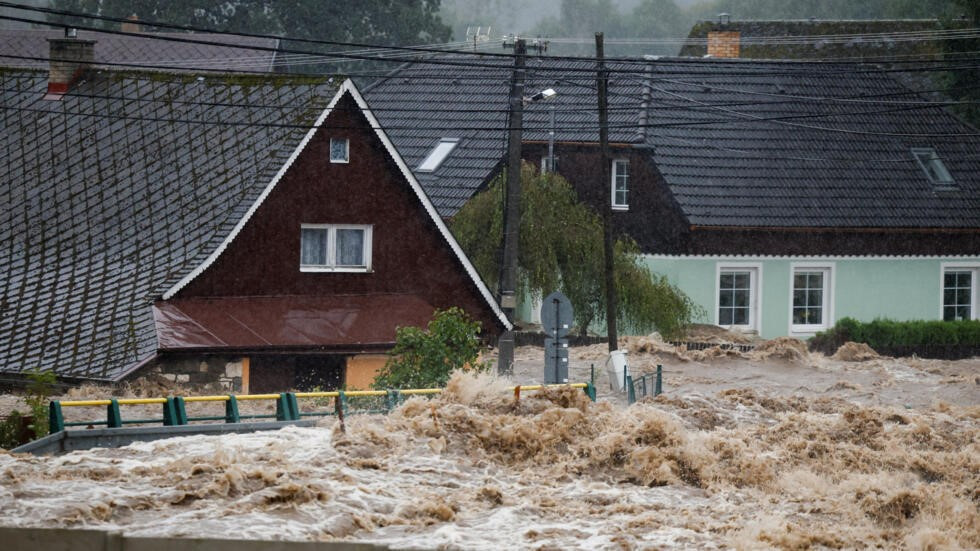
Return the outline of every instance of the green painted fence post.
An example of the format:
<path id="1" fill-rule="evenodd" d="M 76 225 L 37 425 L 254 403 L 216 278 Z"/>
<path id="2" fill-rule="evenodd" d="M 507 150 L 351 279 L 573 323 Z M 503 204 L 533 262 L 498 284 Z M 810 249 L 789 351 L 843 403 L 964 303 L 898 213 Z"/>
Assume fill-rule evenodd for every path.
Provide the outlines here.
<path id="1" fill-rule="evenodd" d="M 386 395 L 386 407 L 389 412 L 393 410 L 399 404 L 400 400 L 400 394 L 398 390 L 388 389 Z"/>
<path id="2" fill-rule="evenodd" d="M 659 395 L 662 394 L 662 365 L 659 364 L 657 365 L 656 378 L 654 397 Z"/>
<path id="3" fill-rule="evenodd" d="M 240 422 L 240 417 L 236 395 L 229 395 L 229 399 L 225 402 L 225 419 L 226 423 L 236 423 Z"/>
<path id="4" fill-rule="evenodd" d="M 631 375 L 626 375 L 626 386 L 628 400 L 628 404 L 632 405 L 636 401 L 635 390 L 633 384 L 633 380 Z"/>
<path id="5" fill-rule="evenodd" d="M 169 426 L 187 425 L 187 417 L 185 403 L 183 397 L 168 397 L 163 406 L 164 425 Z"/>
<path id="6" fill-rule="evenodd" d="M 60 401 L 55 400 L 50 402 L 49 409 L 49 434 L 53 434 L 64 430 L 64 418 Z"/>
<path id="7" fill-rule="evenodd" d="M 287 421 L 298 420 L 299 418 L 298 404 L 294 393 L 282 392 L 277 400 L 276 417 L 277 421 Z"/>
<path id="8" fill-rule="evenodd" d="M 110 403 L 107 407 L 107 426 L 110 428 L 118 428 L 122 427 L 121 413 L 117 399 L 111 399 Z"/>
<path id="9" fill-rule="evenodd" d="M 590 383 L 586 383 L 585 392 L 592 402 L 596 402 L 596 388 L 593 382 L 588 382 Z"/>
<path id="10" fill-rule="evenodd" d="M 348 406 L 348 398 L 343 390 L 339 390 L 338 395 L 342 412 L 346 417 Z"/>

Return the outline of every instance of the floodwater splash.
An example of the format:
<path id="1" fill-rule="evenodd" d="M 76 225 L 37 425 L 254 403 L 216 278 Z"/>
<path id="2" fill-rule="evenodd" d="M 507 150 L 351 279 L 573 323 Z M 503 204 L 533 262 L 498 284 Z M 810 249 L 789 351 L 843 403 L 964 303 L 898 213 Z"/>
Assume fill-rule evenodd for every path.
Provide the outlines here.
<path id="1" fill-rule="evenodd" d="M 384 543 L 400 548 L 627 548 L 669 546 L 708 548 L 849 548 L 871 546 L 930 549 L 980 548 L 980 408 L 944 404 L 918 410 L 859 405 L 836 398 L 778 397 L 747 389 L 730 389 L 711 396 L 659 397 L 624 408 L 608 402 L 591 403 L 579 389 L 559 388 L 513 396 L 507 382 L 489 375 L 454 374 L 445 393 L 434 399 L 412 398 L 388 416 L 350 416 L 345 434 L 330 421 L 317 428 L 289 428 L 273 433 L 182 438 L 47 457 L 0 455 L 0 523 L 6 525 L 114 528 L 134 535 L 217 536 L 257 539 L 325 540 L 352 539 Z"/>

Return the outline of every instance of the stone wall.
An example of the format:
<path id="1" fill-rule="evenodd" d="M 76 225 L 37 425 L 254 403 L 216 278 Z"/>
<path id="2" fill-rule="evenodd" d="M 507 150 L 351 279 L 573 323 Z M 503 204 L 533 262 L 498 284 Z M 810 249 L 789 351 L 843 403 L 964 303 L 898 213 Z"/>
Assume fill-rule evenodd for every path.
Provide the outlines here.
<path id="1" fill-rule="evenodd" d="M 134 377 L 151 375 L 160 377 L 171 382 L 211 391 L 220 392 L 242 392 L 243 373 L 248 359 L 240 356 L 221 356 L 202 355 L 198 356 L 177 356 L 160 358 L 152 365 L 135 373 Z"/>

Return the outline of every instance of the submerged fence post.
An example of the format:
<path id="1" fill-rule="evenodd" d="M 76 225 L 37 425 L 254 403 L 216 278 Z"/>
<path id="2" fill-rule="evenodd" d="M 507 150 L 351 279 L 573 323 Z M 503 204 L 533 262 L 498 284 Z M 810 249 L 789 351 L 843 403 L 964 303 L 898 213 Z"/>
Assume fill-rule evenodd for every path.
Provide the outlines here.
<path id="1" fill-rule="evenodd" d="M 117 399 L 111 399 L 110 403 L 107 407 L 107 426 L 110 428 L 118 428 L 122 427 L 121 414 Z"/>
<path id="2" fill-rule="evenodd" d="M 64 430 L 64 419 L 61 405 L 59 400 L 52 400 L 49 405 L 49 435 Z"/>
<path id="3" fill-rule="evenodd" d="M 399 404 L 400 400 L 400 394 L 398 390 L 388 389 L 386 395 L 385 401 L 388 412 L 392 411 Z"/>
<path id="4" fill-rule="evenodd" d="M 630 375 L 625 375 L 626 383 L 626 387 L 628 402 L 629 406 L 635 403 L 636 399 L 632 376 Z"/>
<path id="5" fill-rule="evenodd" d="M 587 383 L 584 389 L 585 392 L 592 402 L 596 402 L 596 388 L 594 382 Z"/>
<path id="6" fill-rule="evenodd" d="M 654 395 L 659 396 L 662 392 L 662 365 L 658 364 L 657 367 L 656 376 L 655 391 Z"/>
<path id="7" fill-rule="evenodd" d="M 229 395 L 225 405 L 225 423 L 236 423 L 240 422 L 240 417 L 236 395 Z"/>
<path id="8" fill-rule="evenodd" d="M 298 405 L 294 394 L 285 392 L 281 392 L 277 400 L 276 415 L 277 421 L 290 421 L 299 419 L 298 412 Z"/>
<path id="9" fill-rule="evenodd" d="M 338 391 L 338 394 L 335 399 L 335 412 L 338 418 L 340 431 L 346 434 L 345 421 L 346 397 L 343 391 Z"/>

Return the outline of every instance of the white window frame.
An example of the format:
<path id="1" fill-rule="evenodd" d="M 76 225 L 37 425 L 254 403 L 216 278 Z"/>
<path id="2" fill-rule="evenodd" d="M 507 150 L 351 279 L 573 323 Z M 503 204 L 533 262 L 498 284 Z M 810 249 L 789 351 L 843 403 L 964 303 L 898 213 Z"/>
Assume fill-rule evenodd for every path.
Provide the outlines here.
<path id="1" fill-rule="evenodd" d="M 834 274 L 836 265 L 832 262 L 792 262 L 790 266 L 789 293 L 788 309 L 789 313 L 789 326 L 790 334 L 797 335 L 811 335 L 827 329 L 835 323 L 834 313 L 835 279 Z M 818 272 L 824 272 L 822 311 L 822 324 L 794 324 L 793 320 L 794 300 L 794 284 L 796 272 Z"/>
<path id="2" fill-rule="evenodd" d="M 629 200 L 630 182 L 632 179 L 632 168 L 628 158 L 620 158 L 612 160 L 611 181 L 611 204 L 613 210 L 618 210 L 625 211 L 629 209 Z M 617 203 L 617 179 L 618 173 L 617 169 L 621 164 L 625 164 L 629 170 L 626 177 L 626 188 L 625 190 L 627 199 L 625 203 Z"/>
<path id="3" fill-rule="evenodd" d="M 755 262 L 718 262 L 716 266 L 714 281 L 715 299 L 713 311 L 715 325 L 731 330 L 746 332 L 752 332 L 761 333 L 762 321 L 762 298 L 761 293 L 763 277 L 763 267 L 761 263 Z M 744 325 L 721 325 L 719 316 L 721 291 L 720 286 L 720 274 L 725 271 L 750 271 L 750 290 L 749 323 Z"/>
<path id="4" fill-rule="evenodd" d="M 336 164 L 345 164 L 349 163 L 350 155 L 350 144 L 348 138 L 330 138 L 329 150 L 330 162 Z M 343 142 L 345 154 L 343 159 L 336 159 L 333 155 L 335 142 Z"/>
<path id="5" fill-rule="evenodd" d="M 975 320 L 980 318 L 980 297 L 977 296 L 980 289 L 980 262 L 943 262 L 941 265 L 939 281 L 939 320 L 943 320 L 945 307 L 944 301 L 945 281 L 945 273 L 952 271 L 968 271 L 972 272 L 971 283 L 971 319 Z"/>
<path id="6" fill-rule="evenodd" d="M 328 229 L 327 248 L 327 263 L 323 265 L 302 264 L 302 230 L 301 234 L 300 257 L 300 272 L 361 273 L 370 272 L 372 268 L 372 243 L 373 225 L 339 224 L 322 224 L 302 223 L 300 229 Z M 343 229 L 358 229 L 364 231 L 364 239 L 362 253 L 364 262 L 364 266 L 336 266 L 336 231 Z"/>

